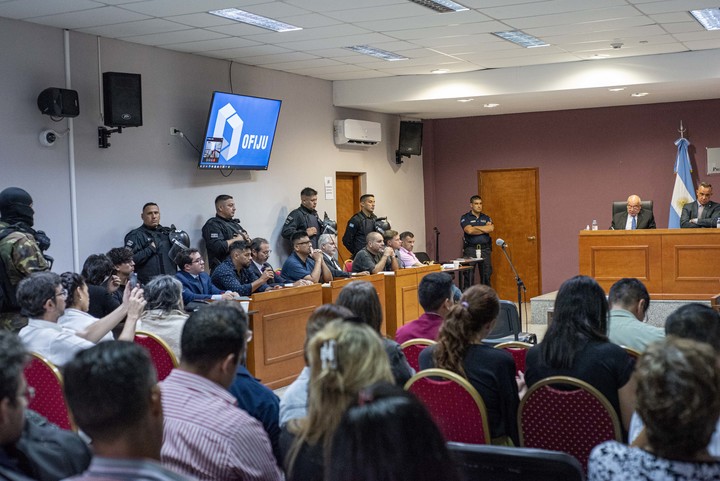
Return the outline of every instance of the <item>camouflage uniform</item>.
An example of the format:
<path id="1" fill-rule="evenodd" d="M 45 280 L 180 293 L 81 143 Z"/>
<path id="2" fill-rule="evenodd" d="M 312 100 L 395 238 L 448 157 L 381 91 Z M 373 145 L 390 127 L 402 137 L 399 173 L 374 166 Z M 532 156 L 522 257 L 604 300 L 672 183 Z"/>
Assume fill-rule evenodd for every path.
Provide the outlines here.
<path id="1" fill-rule="evenodd" d="M 7 271 L 7 275 L 12 286 L 16 287 L 20 281 L 34 272 L 49 271 L 49 266 L 33 236 L 16 230 L 0 241 L 0 255 Z M 22 323 L 16 311 L 0 313 L 0 321 L 4 328 L 19 329 L 18 322 Z M 10 226 L 4 222 L 0 222 L 0 230 Z"/>

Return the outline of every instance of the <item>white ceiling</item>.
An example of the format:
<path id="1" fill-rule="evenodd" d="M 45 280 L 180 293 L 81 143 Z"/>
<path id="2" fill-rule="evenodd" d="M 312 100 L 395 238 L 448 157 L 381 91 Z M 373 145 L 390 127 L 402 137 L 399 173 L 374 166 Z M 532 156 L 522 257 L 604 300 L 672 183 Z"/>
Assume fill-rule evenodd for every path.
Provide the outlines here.
<path id="1" fill-rule="evenodd" d="M 714 98 L 720 98 L 720 31 L 705 31 L 687 11 L 693 9 L 718 8 L 719 0 L 457 0 L 471 10 L 442 14 L 404 0 L 0 0 L 0 16 L 111 38 L 334 81 L 336 105 L 424 118 L 451 117 Z M 277 33 L 207 14 L 208 10 L 235 7 L 304 28 L 298 31 Z M 526 49 L 491 35 L 492 31 L 521 30 L 550 43 L 550 47 Z M 405 55 L 409 60 L 389 62 L 358 54 L 342 47 L 363 44 Z M 611 86 L 627 86 L 625 91 L 608 93 Z M 448 69 L 447 75 L 430 74 L 432 69 Z M 648 92 L 647 97 L 630 97 L 631 92 Z M 500 103 L 497 108 L 484 108 L 484 103 Z M 473 98 L 472 102 L 458 103 L 460 98 Z M 622 43 L 621 49 L 613 48 L 610 43 Z"/>

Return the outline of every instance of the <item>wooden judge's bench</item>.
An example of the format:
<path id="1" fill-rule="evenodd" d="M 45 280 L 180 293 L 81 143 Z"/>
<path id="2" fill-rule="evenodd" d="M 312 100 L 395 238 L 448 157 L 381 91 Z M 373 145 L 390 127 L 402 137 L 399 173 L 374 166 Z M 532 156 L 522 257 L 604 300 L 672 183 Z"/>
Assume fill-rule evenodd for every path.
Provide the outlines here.
<path id="1" fill-rule="evenodd" d="M 593 277 L 607 293 L 616 280 L 626 277 L 633 277 L 643 281 L 653 300 L 710 300 L 720 292 L 720 229 L 699 228 L 694 229 L 668 229 L 588 231 L 584 230 L 579 232 L 579 273 Z"/>

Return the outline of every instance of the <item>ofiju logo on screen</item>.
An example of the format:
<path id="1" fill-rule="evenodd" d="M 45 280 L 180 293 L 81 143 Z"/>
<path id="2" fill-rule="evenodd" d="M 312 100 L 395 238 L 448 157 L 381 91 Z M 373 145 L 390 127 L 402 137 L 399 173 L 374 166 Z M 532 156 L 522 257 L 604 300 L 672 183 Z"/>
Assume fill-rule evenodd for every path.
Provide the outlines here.
<path id="1" fill-rule="evenodd" d="M 218 115 L 213 130 L 213 137 L 223 139 L 223 143 L 221 151 L 226 160 L 230 160 L 237 155 L 239 148 L 246 149 L 253 149 L 262 150 L 267 148 L 269 139 L 269 135 L 246 134 L 242 134 L 244 122 L 235 109 L 229 102 L 218 111 Z M 224 134 L 227 125 L 230 125 L 231 131 L 229 140 Z"/>

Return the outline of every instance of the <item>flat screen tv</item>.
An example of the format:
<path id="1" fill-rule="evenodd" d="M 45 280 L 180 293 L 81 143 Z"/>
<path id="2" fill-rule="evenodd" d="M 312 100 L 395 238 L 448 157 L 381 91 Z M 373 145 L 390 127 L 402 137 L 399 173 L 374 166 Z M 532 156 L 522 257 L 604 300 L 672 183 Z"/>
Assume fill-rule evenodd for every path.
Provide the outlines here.
<path id="1" fill-rule="evenodd" d="M 280 100 L 268 99 L 215 91 L 213 95 L 204 136 L 199 169 L 230 169 L 267 170 L 274 139 L 281 104 Z"/>

